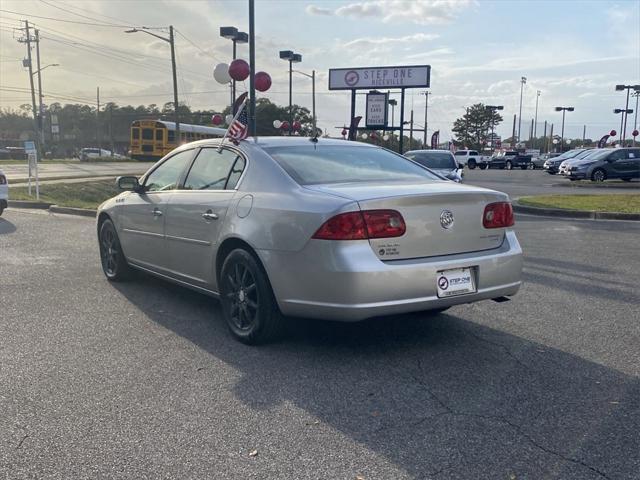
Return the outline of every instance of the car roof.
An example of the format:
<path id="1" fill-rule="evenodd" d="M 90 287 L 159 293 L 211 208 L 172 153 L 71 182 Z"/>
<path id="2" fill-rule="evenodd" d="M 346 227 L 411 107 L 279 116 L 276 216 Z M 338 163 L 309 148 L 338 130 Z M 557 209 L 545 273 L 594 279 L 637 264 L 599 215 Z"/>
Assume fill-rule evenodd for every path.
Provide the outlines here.
<path id="1" fill-rule="evenodd" d="M 288 146 L 311 146 L 315 145 L 320 146 L 324 145 L 341 146 L 347 145 L 356 148 L 380 148 L 375 145 L 361 142 L 319 137 L 316 142 L 312 142 L 312 137 L 288 136 L 261 136 L 256 139 L 251 136 L 239 143 L 239 147 L 260 148 L 266 148 Z M 189 143 L 184 145 L 197 146 L 204 146 L 211 145 L 218 146 L 222 140 L 221 138 L 212 138 Z M 225 140 L 225 143 L 231 144 L 231 140 Z"/>

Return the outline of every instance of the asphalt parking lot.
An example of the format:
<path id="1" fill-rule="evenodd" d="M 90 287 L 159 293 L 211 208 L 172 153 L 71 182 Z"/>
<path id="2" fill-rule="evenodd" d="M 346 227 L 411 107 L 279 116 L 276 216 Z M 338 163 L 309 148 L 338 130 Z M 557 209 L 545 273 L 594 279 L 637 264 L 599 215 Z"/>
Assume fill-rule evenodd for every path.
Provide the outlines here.
<path id="1" fill-rule="evenodd" d="M 0 222 L 0 479 L 54 478 L 379 479 L 637 479 L 640 468 L 640 339 L 639 309 L 640 257 L 631 250 L 640 234 L 638 222 L 573 221 L 519 215 L 516 227 L 526 255 L 523 289 L 512 301 L 498 304 L 490 301 L 454 308 L 441 315 L 414 314 L 354 324 L 292 321 L 282 342 L 259 348 L 242 346 L 228 336 L 215 300 L 143 275 L 131 282 L 112 286 L 104 279 L 99 265 L 94 222 L 85 218 L 9 209 Z"/>
<path id="2" fill-rule="evenodd" d="M 615 194 L 636 193 L 640 192 L 640 181 L 636 180 L 626 183 L 616 180 L 608 181 L 598 184 L 588 181 L 573 182 L 560 175 L 551 175 L 542 170 L 502 170 L 498 169 L 482 170 L 477 168 L 473 170 L 465 168 L 463 182 L 508 193 L 513 198 L 530 195 L 567 194 Z"/>

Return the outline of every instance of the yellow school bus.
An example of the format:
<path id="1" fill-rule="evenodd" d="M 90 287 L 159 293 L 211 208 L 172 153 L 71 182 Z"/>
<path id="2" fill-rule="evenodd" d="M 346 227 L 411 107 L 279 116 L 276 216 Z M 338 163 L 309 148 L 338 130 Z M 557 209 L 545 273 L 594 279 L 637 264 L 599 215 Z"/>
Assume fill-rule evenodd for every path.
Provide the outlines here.
<path id="1" fill-rule="evenodd" d="M 138 160 L 158 160 L 178 146 L 182 144 L 202 139 L 218 137 L 224 136 L 226 129 L 222 128 L 210 127 L 180 123 L 180 143 L 176 142 L 175 133 L 175 123 L 166 121 L 154 120 L 136 120 L 132 122 L 130 135 L 131 157 Z"/>

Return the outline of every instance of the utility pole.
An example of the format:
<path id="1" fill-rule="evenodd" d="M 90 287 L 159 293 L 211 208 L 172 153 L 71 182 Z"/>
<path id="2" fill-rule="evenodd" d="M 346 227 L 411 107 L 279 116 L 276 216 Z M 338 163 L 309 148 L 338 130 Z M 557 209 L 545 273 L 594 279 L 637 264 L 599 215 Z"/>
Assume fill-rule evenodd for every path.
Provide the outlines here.
<path id="1" fill-rule="evenodd" d="M 115 149 L 114 146 L 113 124 L 113 103 L 109 103 L 109 130 L 110 144 L 111 158 L 112 156 L 113 158 Z"/>
<path id="2" fill-rule="evenodd" d="M 32 102 L 33 120 L 34 132 L 36 148 L 39 154 L 41 154 L 40 143 L 40 138 L 38 124 L 38 116 L 36 108 L 35 92 L 33 74 L 31 48 L 31 42 L 29 22 L 25 19 L 25 30 L 26 34 L 25 39 L 20 39 L 19 43 L 26 43 L 27 47 L 27 58 Z"/>
<path id="3" fill-rule="evenodd" d="M 430 94 L 432 94 L 428 91 L 424 91 L 425 99 L 425 115 L 423 141 L 423 145 L 426 146 L 427 142 L 427 137 L 428 115 L 428 100 Z"/>
<path id="4" fill-rule="evenodd" d="M 584 125 L 583 128 L 583 133 L 582 144 L 584 147 L 586 136 L 586 125 Z"/>
<path id="5" fill-rule="evenodd" d="M 535 139 L 537 136 L 537 122 L 538 110 L 538 106 L 539 98 L 541 94 L 541 90 L 537 90 L 536 97 L 535 117 L 534 127 L 534 131 L 533 135 Z"/>
<path id="6" fill-rule="evenodd" d="M 171 52 L 172 73 L 173 81 L 174 107 L 175 125 L 176 145 L 180 145 L 181 141 L 180 130 L 179 105 L 178 97 L 177 80 L 176 66 L 175 53 L 174 30 L 173 26 L 171 24 L 169 27 L 169 40 Z"/>
<path id="7" fill-rule="evenodd" d="M 523 76 L 521 78 L 521 82 L 520 103 L 519 111 L 518 134 L 518 142 L 520 142 L 521 136 L 521 124 L 522 110 L 523 92 L 523 88 L 526 83 L 527 78 Z"/>
<path id="8" fill-rule="evenodd" d="M 414 123 L 414 111 L 412 108 L 410 118 L 410 126 L 409 145 L 409 150 L 413 149 L 412 148 L 413 135 Z"/>
<path id="9" fill-rule="evenodd" d="M 517 143 L 516 136 L 516 114 L 514 114 L 513 121 L 512 138 L 513 148 L 515 148 Z"/>
<path id="10" fill-rule="evenodd" d="M 41 146 L 44 153 L 45 138 L 44 131 L 44 119 L 43 96 L 41 78 L 40 54 L 39 47 L 39 29 L 34 30 L 35 35 L 36 49 L 36 57 L 38 81 L 38 95 L 39 99 L 38 124 L 40 132 L 40 138 Z"/>
<path id="11" fill-rule="evenodd" d="M 543 153 L 547 153 L 546 148 L 546 143 L 547 129 L 547 122 L 545 119 L 544 126 L 543 142 L 542 147 Z"/>
<path id="12" fill-rule="evenodd" d="M 313 128 L 314 132 L 313 133 L 313 137 L 317 137 L 317 128 L 316 123 L 317 125 L 316 112 L 316 106 L 315 83 L 315 70 L 312 70 L 312 108 Z"/>
<path id="13" fill-rule="evenodd" d="M 555 125 L 551 124 L 550 131 L 550 135 L 547 142 L 547 152 L 551 151 L 550 150 L 549 142 L 552 141 L 553 137 L 554 126 Z M 555 151 L 555 148 L 554 149 Z"/>
<path id="14" fill-rule="evenodd" d="M 534 119 L 532 119 L 531 124 L 529 135 L 529 139 L 530 145 L 532 145 L 533 138 L 534 124 Z M 529 147 L 531 148 L 533 147 Z"/>
<path id="15" fill-rule="evenodd" d="M 100 120 L 99 116 L 100 108 L 100 96 L 99 87 L 97 87 L 97 99 L 96 120 L 96 142 L 99 149 L 101 149 L 101 145 L 100 124 Z"/>

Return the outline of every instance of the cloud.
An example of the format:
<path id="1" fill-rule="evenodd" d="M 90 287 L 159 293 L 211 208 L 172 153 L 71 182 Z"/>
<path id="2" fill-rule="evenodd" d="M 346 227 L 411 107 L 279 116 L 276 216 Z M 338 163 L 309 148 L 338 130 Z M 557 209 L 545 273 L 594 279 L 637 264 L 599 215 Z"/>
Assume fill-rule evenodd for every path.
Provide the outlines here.
<path id="1" fill-rule="evenodd" d="M 448 47 L 437 48 L 432 50 L 420 53 L 408 55 L 404 58 L 411 60 L 426 59 L 437 56 L 444 56 L 453 55 L 454 51 Z"/>
<path id="2" fill-rule="evenodd" d="M 440 36 L 436 34 L 430 34 L 418 33 L 416 34 L 393 38 L 385 37 L 380 37 L 374 38 L 366 37 L 353 40 L 343 44 L 344 47 L 351 48 L 368 48 L 380 46 L 387 46 L 391 44 L 395 44 L 414 43 L 427 41 L 435 39 Z"/>
<path id="3" fill-rule="evenodd" d="M 450 23 L 463 11 L 476 2 L 473 0 L 375 0 L 353 3 L 336 9 L 334 13 L 340 16 L 362 18 L 379 18 L 384 22 L 410 22 L 422 25 L 443 24 Z"/>
<path id="4" fill-rule="evenodd" d="M 305 9 L 306 13 L 310 15 L 320 15 L 329 16 L 333 15 L 333 13 L 330 9 L 318 7 L 314 5 L 308 5 Z"/>

